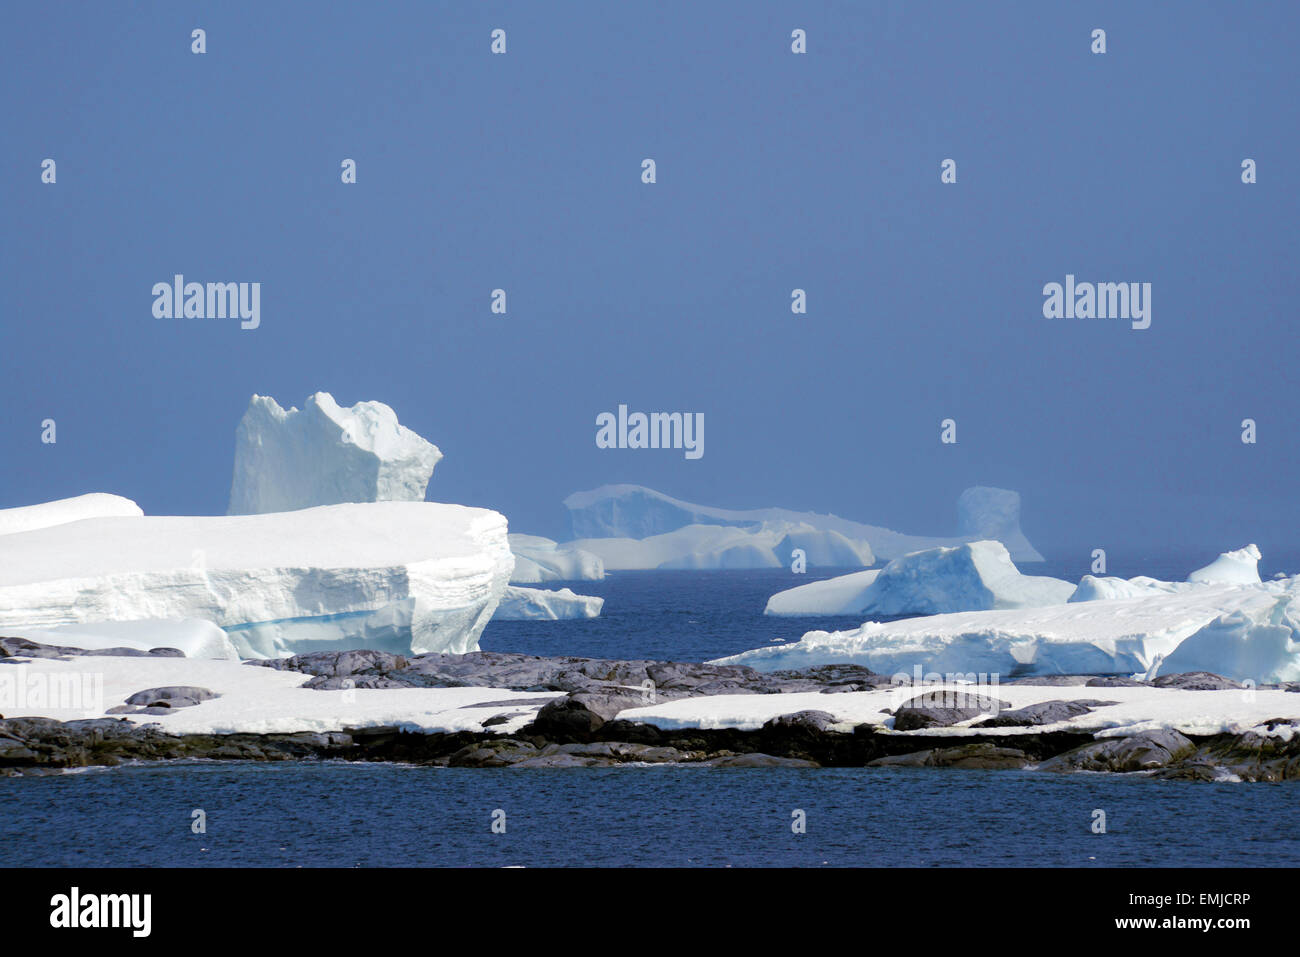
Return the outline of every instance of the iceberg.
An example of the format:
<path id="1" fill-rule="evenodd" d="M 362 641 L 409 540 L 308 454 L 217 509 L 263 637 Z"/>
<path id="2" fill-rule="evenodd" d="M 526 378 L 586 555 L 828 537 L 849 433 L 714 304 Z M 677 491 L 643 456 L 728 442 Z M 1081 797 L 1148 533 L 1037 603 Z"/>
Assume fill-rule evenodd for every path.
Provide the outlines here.
<path id="1" fill-rule="evenodd" d="M 1257 546 L 1252 544 L 1244 548 L 1223 553 L 1212 563 L 1191 573 L 1185 582 L 1168 582 L 1144 576 L 1139 576 L 1128 580 L 1112 577 L 1083 576 L 1069 602 L 1076 602 L 1182 592 L 1207 584 L 1260 584 L 1257 565 L 1262 555 Z"/>
<path id="2" fill-rule="evenodd" d="M 504 593 L 513 566 L 504 516 L 490 510 L 423 502 L 382 502 L 323 506 L 296 511 L 228 517 L 100 517 L 6 536 L 0 554 L 0 633 L 22 629 L 150 619 L 205 619 L 221 626 L 243 657 L 274 657 L 321 649 L 374 648 L 405 653 L 471 651 Z"/>
<path id="3" fill-rule="evenodd" d="M 273 398 L 254 395 L 237 429 L 234 469 L 228 515 L 244 515 L 296 510 L 331 504 L 391 501 L 423 502 L 431 475 L 443 455 L 437 447 L 398 423 L 394 410 L 379 401 L 360 402 L 349 408 L 341 408 L 328 392 L 317 392 L 307 399 L 302 410 L 281 408 Z"/>
<path id="4" fill-rule="evenodd" d="M 604 598 L 576 594 L 568 588 L 554 590 L 536 589 L 511 585 L 506 589 L 492 620 L 548 620 L 587 619 L 599 617 L 604 602 Z"/>
<path id="5" fill-rule="evenodd" d="M 949 613 L 885 623 L 868 622 L 856 629 L 840 632 L 812 631 L 793 643 L 759 648 L 713 662 L 719 664 L 742 664 L 766 671 L 839 663 L 858 664 L 887 675 L 919 667 L 932 671 L 965 674 L 980 672 L 1007 676 L 1061 674 L 1143 674 L 1187 670 L 1195 651 L 1197 667 L 1240 680 L 1251 679 L 1260 684 L 1285 679 L 1297 666 L 1281 635 L 1294 644 L 1300 613 L 1300 577 L 1246 585 L 1199 585 L 1172 592 L 1028 608 Z"/>
<path id="6" fill-rule="evenodd" d="M 533 584 L 555 581 L 600 580 L 604 578 L 604 566 L 599 556 L 568 544 L 561 545 L 550 539 L 543 537 L 513 533 L 508 536 L 510 548 L 515 557 L 515 569 L 511 579 L 511 584 Z"/>
<path id="7" fill-rule="evenodd" d="M 883 569 L 860 572 L 793 588 L 771 596 L 764 613 L 771 616 L 874 615 L 890 617 L 1052 605 L 1064 603 L 1076 590 L 1073 584 L 1056 578 L 1022 575 L 1001 542 L 979 541 L 960 545 L 923 550 L 890 561 Z"/>
<path id="8" fill-rule="evenodd" d="M 691 526 L 709 526 L 757 528 L 768 522 L 802 526 L 849 541 L 857 551 L 874 556 L 863 562 L 843 562 L 844 555 L 834 555 L 841 565 L 872 564 L 876 558 L 888 560 L 923 549 L 985 539 L 1002 540 L 1015 562 L 1043 561 L 1043 557 L 1031 546 L 1019 528 L 1020 496 L 1014 491 L 982 487 L 968 488 L 958 499 L 959 536 L 914 536 L 829 515 L 778 508 L 731 510 L 692 504 L 639 485 L 607 485 L 570 495 L 565 501 L 573 539 L 591 542 L 598 539 L 648 539 Z M 834 564 L 814 560 L 810 552 L 809 565 Z M 788 555 L 779 564 L 788 564 Z"/>
<path id="9" fill-rule="evenodd" d="M 24 532 L 82 520 L 89 518 L 114 517 L 138 517 L 143 515 L 143 511 L 135 502 L 123 497 L 106 493 L 92 493 L 29 506 L 0 509 L 0 535 Z"/>
<path id="10" fill-rule="evenodd" d="M 767 521 L 752 527 L 695 524 L 642 539 L 622 537 L 581 539 L 571 543 L 573 547 L 598 555 L 607 570 L 660 569 L 734 569 L 779 568 L 791 562 L 794 549 L 804 549 L 808 565 L 858 566 L 871 564 L 874 558 L 866 542 L 854 541 L 835 531 L 816 528 L 806 523 Z"/>

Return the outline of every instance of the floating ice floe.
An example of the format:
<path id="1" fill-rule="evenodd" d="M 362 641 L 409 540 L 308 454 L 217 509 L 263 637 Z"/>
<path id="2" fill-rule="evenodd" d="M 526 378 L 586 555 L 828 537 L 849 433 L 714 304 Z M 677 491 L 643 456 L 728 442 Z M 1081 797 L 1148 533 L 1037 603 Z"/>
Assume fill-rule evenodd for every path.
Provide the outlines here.
<path id="1" fill-rule="evenodd" d="M 881 616 L 930 615 L 951 612 L 1030 607 L 1064 603 L 1076 589 L 1073 584 L 1056 578 L 1022 575 L 1000 541 L 980 541 L 961 545 L 924 550 L 891 560 L 883 569 L 874 569 L 808 584 L 778 593 L 769 598 L 764 614 L 778 616 L 877 615 Z"/>
<path id="2" fill-rule="evenodd" d="M 221 626 L 244 657 L 280 656 L 311 650 L 374 648 L 398 652 L 462 652 L 476 649 L 479 636 L 503 595 L 513 564 L 504 516 L 490 510 L 423 502 L 381 502 L 329 506 L 259 515 L 216 517 L 136 517 L 94 518 L 6 536 L 0 554 L 0 630 L 23 638 L 23 629 L 113 621 L 200 618 Z"/>
<path id="3" fill-rule="evenodd" d="M 1300 620 L 1300 576 L 1262 583 L 1189 585 L 1174 591 L 1154 591 L 1133 597 L 1109 598 L 1037 607 L 942 614 L 887 623 L 871 622 L 845 632 L 812 631 L 795 643 L 757 648 L 716 662 L 748 665 L 764 671 L 837 663 L 860 664 L 884 675 L 908 671 L 916 665 L 933 672 L 984 672 L 1011 676 L 1037 674 L 1162 674 L 1201 669 L 1260 684 L 1300 679 L 1300 658 L 1297 654 L 1297 624 Z"/>
<path id="4" fill-rule="evenodd" d="M 302 410 L 281 408 L 273 398 L 254 395 L 237 429 L 234 470 L 228 514 L 237 515 L 286 511 L 331 504 L 391 501 L 423 501 L 432 472 L 443 455 L 437 447 L 399 423 L 393 409 L 378 401 L 361 402 L 342 409 L 328 392 L 318 392 L 307 398 Z"/>
<path id="5" fill-rule="evenodd" d="M 888 560 L 922 549 L 984 539 L 1003 541 L 1014 560 L 1024 562 L 1043 561 L 1042 557 L 1029 543 L 1019 528 L 1020 496 L 1014 491 L 983 487 L 968 488 L 958 499 L 958 536 L 914 536 L 829 515 L 778 508 L 730 510 L 692 504 L 637 485 L 610 485 L 574 494 L 565 499 L 573 538 L 604 557 L 610 552 L 623 558 L 625 568 L 656 568 L 671 560 L 671 567 L 769 567 L 767 530 L 777 527 L 798 528 L 811 547 L 806 549 L 808 566 L 871 565 L 877 558 Z M 642 553 L 622 544 L 600 546 L 601 540 L 649 540 L 692 526 L 740 529 L 733 534 L 732 564 L 720 566 L 710 557 L 693 564 L 687 540 L 662 541 Z M 740 565 L 745 534 L 755 536 L 756 565 Z M 776 554 L 776 565 L 790 565 L 792 556 L 787 552 Z M 678 550 L 666 555 L 668 543 Z M 607 561 L 607 568 L 619 567 Z"/>
<path id="6" fill-rule="evenodd" d="M 516 559 L 514 572 L 511 579 L 511 584 L 533 584 L 554 581 L 599 580 L 604 578 L 604 566 L 599 556 L 568 544 L 561 545 L 550 539 L 543 537 L 513 533 L 508 536 L 510 548 Z"/>

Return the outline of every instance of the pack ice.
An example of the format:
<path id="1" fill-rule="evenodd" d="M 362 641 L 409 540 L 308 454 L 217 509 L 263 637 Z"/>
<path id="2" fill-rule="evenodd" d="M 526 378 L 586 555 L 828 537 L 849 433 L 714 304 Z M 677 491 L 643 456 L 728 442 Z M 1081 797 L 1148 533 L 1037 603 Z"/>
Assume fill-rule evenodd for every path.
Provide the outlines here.
<path id="1" fill-rule="evenodd" d="M 513 564 L 504 517 L 494 511 L 435 503 L 390 501 L 326 506 L 268 514 L 219 517 L 115 517 L 93 518 L 5 536 L 0 555 L 0 629 L 22 637 L 23 629 L 163 619 L 203 619 L 221 626 L 243 657 L 281 656 L 309 651 L 363 647 L 402 652 L 465 652 L 476 648 L 479 635 L 503 596 Z"/>
<path id="2" fill-rule="evenodd" d="M 1049 674 L 1141 674 L 1150 677 L 1200 669 L 1258 684 L 1300 680 L 1300 576 L 1263 582 L 1160 582 L 1153 580 L 1092 579 L 1087 575 L 1078 588 L 1093 596 L 1039 607 L 939 614 L 886 623 L 868 622 L 856 629 L 840 632 L 812 631 L 796 643 L 759 648 L 723 659 L 719 663 L 748 665 L 764 671 L 837 663 L 856 663 L 885 674 L 909 672 L 917 666 L 932 672 L 965 674 L 981 672 L 1006 676 Z"/>
<path id="3" fill-rule="evenodd" d="M 830 515 L 779 508 L 732 510 L 692 504 L 639 485 L 609 485 L 574 494 L 565 499 L 573 539 L 605 558 L 607 568 L 616 568 L 596 541 L 604 539 L 647 540 L 691 526 L 733 528 L 764 538 L 774 527 L 800 528 L 807 539 L 825 546 L 825 561 L 808 552 L 808 565 L 816 566 L 872 564 L 876 558 L 888 560 L 924 549 L 986 539 L 1002 541 L 1015 561 L 1032 562 L 1044 560 L 1019 530 L 1020 496 L 1016 491 L 984 487 L 967 488 L 958 499 L 958 534 L 954 536 L 915 536 Z M 622 567 L 656 568 L 665 560 L 672 562 L 668 567 L 719 567 L 702 558 L 693 564 L 689 553 L 681 550 L 666 559 L 662 544 L 633 559 L 637 551 L 625 546 L 610 546 L 628 561 L 648 562 L 659 557 L 660 563 L 628 565 Z M 770 546 L 763 541 L 752 542 L 760 556 L 760 565 L 737 565 L 745 543 L 741 534 L 733 533 L 735 552 L 728 567 L 765 567 L 770 564 L 762 554 Z M 789 553 L 776 555 L 777 564 L 790 565 Z M 853 553 L 866 558 L 847 562 Z M 852 554 L 843 550 L 846 542 Z"/>
<path id="4" fill-rule="evenodd" d="M 1003 544 L 996 541 L 980 541 L 961 545 L 923 550 L 890 561 L 883 569 L 873 569 L 808 584 L 778 593 L 769 598 L 764 614 L 775 616 L 872 615 L 891 617 L 906 615 L 929 615 L 965 611 L 1032 607 L 1064 603 L 1076 589 L 1073 584 L 1056 578 L 1021 575 Z"/>
<path id="5" fill-rule="evenodd" d="M 303 409 L 284 409 L 272 398 L 255 394 L 237 428 L 234 469 L 228 515 L 242 515 L 294 510 L 329 504 L 391 501 L 423 501 L 431 475 L 442 454 L 438 448 L 398 422 L 395 412 L 387 405 L 374 401 L 359 402 L 350 408 L 341 408 L 329 393 L 319 391 L 306 399 Z"/>

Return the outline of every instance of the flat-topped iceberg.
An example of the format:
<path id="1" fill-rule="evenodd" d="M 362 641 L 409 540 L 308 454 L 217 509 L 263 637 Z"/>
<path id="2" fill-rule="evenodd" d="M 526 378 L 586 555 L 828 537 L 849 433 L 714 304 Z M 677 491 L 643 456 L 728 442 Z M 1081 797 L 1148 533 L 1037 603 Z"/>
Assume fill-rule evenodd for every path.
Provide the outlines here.
<path id="1" fill-rule="evenodd" d="M 1014 560 L 1022 562 L 1043 561 L 1042 556 L 1030 545 L 1019 528 L 1020 496 L 1013 491 L 983 487 L 968 488 L 958 499 L 958 536 L 915 536 L 830 515 L 778 508 L 731 510 L 693 504 L 638 485 L 609 485 L 574 494 L 565 499 L 573 539 L 591 541 L 609 538 L 643 540 L 690 526 L 759 527 L 765 524 L 785 523 L 831 534 L 851 543 L 856 551 L 874 556 L 861 564 L 870 564 L 877 558 L 888 560 L 923 549 L 983 539 L 1003 541 Z M 816 561 L 809 555 L 809 565 L 834 564 Z M 790 564 L 789 556 L 781 556 L 780 564 Z M 837 561 L 845 556 L 834 554 Z"/>
<path id="2" fill-rule="evenodd" d="M 200 618 L 220 625 L 245 657 L 278 656 L 312 650 L 368 647 L 404 652 L 472 650 L 503 594 L 513 565 L 504 517 L 490 510 L 421 502 L 382 502 L 328 506 L 262 515 L 218 517 L 127 517 L 90 519 L 7 536 L 0 552 L 0 628 L 21 636 L 21 628 L 154 619 Z"/>
<path id="3" fill-rule="evenodd" d="M 836 531 L 816 528 L 808 524 L 783 521 L 767 521 L 751 527 L 692 525 L 642 539 L 628 538 L 601 538 L 581 539 L 571 543 L 574 547 L 596 554 L 608 570 L 655 569 L 736 569 L 775 568 L 790 564 L 796 548 L 802 550 L 808 565 L 847 567 L 871 564 L 873 555 L 865 542 L 855 541 Z"/>
<path id="4" fill-rule="evenodd" d="M 998 541 L 982 541 L 924 550 L 891 560 L 883 569 L 860 572 L 793 588 L 770 597 L 764 614 L 776 616 L 873 615 L 892 617 L 907 615 L 929 615 L 965 611 L 1023 608 L 1064 603 L 1076 589 L 1073 584 L 1056 578 L 1021 575 L 1004 546 Z"/>
<path id="5" fill-rule="evenodd" d="M 604 578 L 604 566 L 599 556 L 569 544 L 559 544 L 552 540 L 544 537 L 513 533 L 508 536 L 510 548 L 515 557 L 515 567 L 511 580 L 511 584 L 532 584 L 555 581 L 599 580 Z"/>
<path id="6" fill-rule="evenodd" d="M 604 602 L 604 598 L 576 594 L 569 588 L 554 590 L 528 588 L 510 585 L 506 590 L 493 617 L 494 620 L 551 620 L 586 619 L 599 617 Z"/>
<path id="7" fill-rule="evenodd" d="M 1300 576 L 1251 585 L 1197 585 L 1178 591 L 1029 608 L 942 614 L 887 623 L 870 622 L 848 632 L 809 631 L 799 642 L 758 648 L 714 663 L 747 665 L 765 671 L 829 664 L 859 664 L 885 675 L 909 671 L 915 667 L 942 673 L 987 673 L 1005 676 L 1059 674 L 1155 674 L 1198 669 L 1260 684 L 1300 679 L 1300 661 L 1296 653 L 1300 615 Z"/>
<path id="8" fill-rule="evenodd" d="M 438 448 L 399 423 L 393 409 L 378 401 L 359 402 L 350 408 L 341 408 L 329 393 L 319 391 L 307 399 L 302 410 L 281 408 L 273 398 L 254 395 L 237 429 L 234 470 L 228 514 L 239 515 L 286 511 L 333 504 L 390 501 L 423 501 L 431 475 L 442 454 Z"/>
<path id="9" fill-rule="evenodd" d="M 89 518 L 112 517 L 138 517 L 144 514 L 135 502 L 121 496 L 105 493 L 92 493 L 33 505 L 4 509 L 0 509 L 0 535 L 36 530 Z"/>

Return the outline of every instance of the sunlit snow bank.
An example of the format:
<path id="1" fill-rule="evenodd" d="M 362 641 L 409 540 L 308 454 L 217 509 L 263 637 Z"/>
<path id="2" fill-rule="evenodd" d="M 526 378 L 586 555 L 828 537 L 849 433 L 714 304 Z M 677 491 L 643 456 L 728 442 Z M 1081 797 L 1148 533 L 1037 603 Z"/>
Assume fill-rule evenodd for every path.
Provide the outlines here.
<path id="1" fill-rule="evenodd" d="M 91 493 L 84 495 L 27 506 L 4 509 L 0 509 L 0 535 L 36 530 L 89 518 L 112 517 L 137 517 L 144 514 L 139 506 L 129 499 L 108 493 Z"/>
<path id="2" fill-rule="evenodd" d="M 252 516 L 97 518 L 6 536 L 0 554 L 0 629 L 22 637 L 21 628 L 149 619 L 201 618 L 223 627 L 244 657 L 278 656 L 306 651 L 365 647 L 399 652 L 472 651 L 504 591 L 514 561 L 507 546 L 505 517 L 489 510 L 422 502 L 383 502 L 332 506 Z"/>
<path id="3" fill-rule="evenodd" d="M 886 675 L 918 667 L 937 672 L 986 672 L 1009 676 L 1024 674 L 1151 674 L 1201 669 L 1242 680 L 1266 683 L 1300 679 L 1296 624 L 1300 619 L 1300 577 L 1249 585 L 1195 585 L 1179 591 L 1012 610 L 994 610 L 944 614 L 887 623 L 869 622 L 854 630 L 834 633 L 812 631 L 793 644 L 761 647 L 717 662 L 748 665 L 764 671 L 836 663 L 856 663 Z"/>
<path id="4" fill-rule="evenodd" d="M 573 538 L 587 541 L 584 547 L 591 547 L 599 539 L 645 540 L 691 526 L 717 526 L 757 529 L 764 525 L 782 523 L 836 535 L 835 542 L 848 541 L 862 560 L 845 562 L 842 550 L 832 550 L 825 561 L 809 552 L 808 565 L 836 565 L 871 564 L 875 558 L 889 560 L 917 550 L 983 539 L 1003 541 L 1014 560 L 1024 562 L 1044 560 L 1020 532 L 1020 495 L 1013 491 L 978 486 L 964 491 L 958 501 L 958 534 L 954 536 L 915 536 L 830 515 L 779 508 L 732 510 L 692 504 L 637 485 L 609 485 L 571 495 L 565 499 Z M 647 561 L 663 553 L 654 548 L 636 560 Z M 675 567 L 704 567 L 686 565 L 684 553 L 678 551 Z M 777 554 L 778 564 L 790 565 L 789 553 Z M 624 565 L 623 567 L 654 568 L 659 564 Z"/>
<path id="5" fill-rule="evenodd" d="M 233 479 L 228 514 L 236 515 L 286 511 L 331 504 L 389 501 L 423 501 L 431 475 L 442 454 L 438 448 L 398 422 L 394 409 L 377 401 L 360 402 L 347 409 L 339 406 L 328 392 L 318 392 L 307 398 L 302 410 L 281 408 L 273 398 L 254 395 L 237 429 Z"/>
<path id="6" fill-rule="evenodd" d="M 604 566 L 599 556 L 568 544 L 561 545 L 550 539 L 538 536 L 513 533 L 508 536 L 511 550 L 515 556 L 515 569 L 511 579 L 512 584 L 532 584 L 555 581 L 599 580 L 604 578 Z"/>
<path id="7" fill-rule="evenodd" d="M 1021 575 L 1004 546 L 997 541 L 983 541 L 921 551 L 892 560 L 883 569 L 860 572 L 792 588 L 770 597 L 764 614 L 776 616 L 875 615 L 883 616 L 930 615 L 950 612 L 1031 607 L 1063 603 L 1076 590 L 1074 585 L 1056 578 Z"/>

